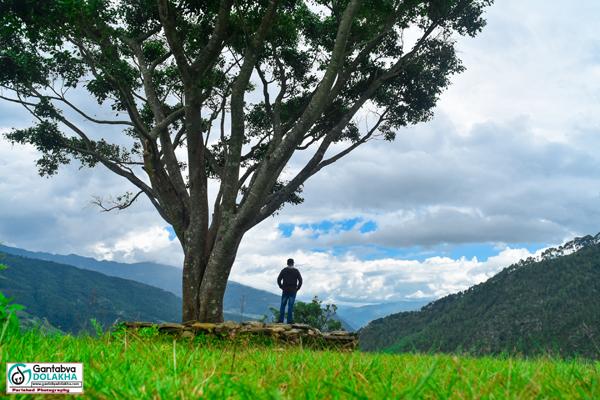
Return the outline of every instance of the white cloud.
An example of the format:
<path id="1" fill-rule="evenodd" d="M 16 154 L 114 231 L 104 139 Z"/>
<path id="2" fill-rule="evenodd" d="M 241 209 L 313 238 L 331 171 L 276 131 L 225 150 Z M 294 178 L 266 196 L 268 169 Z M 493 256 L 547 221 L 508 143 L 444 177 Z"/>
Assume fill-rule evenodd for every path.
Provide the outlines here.
<path id="1" fill-rule="evenodd" d="M 276 278 L 288 257 L 294 258 L 305 282 L 304 288 L 300 293 L 301 297 L 308 299 L 315 295 L 334 300 L 364 302 L 391 301 L 409 298 L 435 298 L 459 291 L 486 280 L 502 269 L 522 259 L 539 254 L 541 250 L 534 254 L 526 249 L 506 247 L 496 255 L 482 261 L 474 257 L 470 259 L 463 257 L 457 259 L 436 256 L 427 258 L 421 261 L 392 258 L 384 258 L 372 260 L 362 260 L 351 254 L 335 255 L 331 252 L 318 252 L 307 250 L 304 244 L 298 244 L 295 237 L 265 244 L 265 240 L 276 227 L 273 223 L 268 229 L 262 228 L 257 230 L 244 241 L 232 273 L 232 279 L 243 282 L 265 290 L 276 291 Z"/>
<path id="2" fill-rule="evenodd" d="M 121 237 L 114 238 L 94 243 L 89 248 L 96 258 L 108 260 L 118 260 L 128 262 L 133 262 L 143 259 L 150 259 L 168 264 L 178 264 L 182 262 L 181 256 L 179 254 L 181 249 L 178 242 L 170 240 L 168 231 L 162 226 L 153 226 L 148 228 L 133 229 Z M 172 256 L 177 253 L 177 257 Z"/>
<path id="3" fill-rule="evenodd" d="M 592 0 L 576 1 L 560 0 L 551 2 L 543 0 L 504 0 L 495 3 L 486 13 L 488 24 L 476 38 L 459 40 L 460 56 L 468 70 L 457 79 L 442 99 L 440 108 L 454 117 L 454 121 L 464 132 L 475 124 L 491 120 L 504 121 L 523 115 L 531 117 L 536 135 L 564 140 L 573 124 L 583 120 L 597 120 L 596 109 L 598 102 L 598 28 L 596 20 L 600 12 L 600 3 Z"/>

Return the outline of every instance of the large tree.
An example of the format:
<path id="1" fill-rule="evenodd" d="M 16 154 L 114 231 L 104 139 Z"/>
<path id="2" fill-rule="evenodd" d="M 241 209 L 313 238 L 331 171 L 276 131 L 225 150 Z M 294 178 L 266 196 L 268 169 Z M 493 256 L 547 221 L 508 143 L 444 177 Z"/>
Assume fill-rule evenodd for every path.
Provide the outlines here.
<path id="1" fill-rule="evenodd" d="M 35 117 L 33 126 L 6 134 L 9 141 L 34 145 L 42 154 L 37 164 L 42 175 L 51 175 L 74 158 L 87 168 L 100 164 L 129 181 L 137 190 L 120 195 L 110 203 L 97 201 L 105 210 L 126 208 L 142 195 L 148 198 L 163 219 L 171 225 L 183 249 L 183 320 L 221 321 L 224 290 L 243 234 L 288 203 L 301 203 L 300 191 L 308 178 L 376 136 L 392 141 L 397 129 L 429 119 L 440 93 L 449 83 L 450 76 L 463 70 L 455 51 L 455 40 L 462 35 L 474 36 L 484 27 L 483 11 L 493 0 L 258 0 L 254 1 L 212 0 L 0 0 L 0 99 L 21 104 Z M 301 152 L 302 167 L 283 171 L 294 155 Z M 93 98 L 97 107 L 85 109 L 84 93 Z"/>

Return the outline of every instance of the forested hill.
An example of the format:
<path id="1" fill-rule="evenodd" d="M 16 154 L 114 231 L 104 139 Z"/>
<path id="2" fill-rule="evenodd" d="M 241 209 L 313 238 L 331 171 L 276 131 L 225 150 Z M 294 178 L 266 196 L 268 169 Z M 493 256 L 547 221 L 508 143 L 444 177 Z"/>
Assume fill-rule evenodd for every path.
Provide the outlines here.
<path id="1" fill-rule="evenodd" d="M 517 353 L 528 355 L 551 353 L 566 356 L 580 355 L 600 359 L 600 234 L 576 239 L 559 248 L 547 250 L 539 259 L 524 260 L 505 269 L 484 283 L 474 286 L 463 292 L 447 296 L 429 304 L 416 312 L 403 312 L 373 321 L 360 331 L 360 345 L 363 350 L 382 350 L 396 352 L 416 350 L 449 352 L 462 351 L 478 354 Z"/>
<path id="2" fill-rule="evenodd" d="M 0 253 L 0 262 L 8 266 L 5 270 L 0 271 L 0 291 L 9 297 L 13 297 L 15 302 L 26 306 L 25 311 L 39 318 L 45 319 L 53 326 L 65 331 L 76 333 L 82 330 L 91 330 L 90 319 L 94 318 L 106 327 L 118 320 L 139 320 L 157 322 L 166 322 L 181 321 L 181 300 L 173 294 L 158 288 L 130 280 L 107 276 L 97 272 L 81 269 L 68 265 Z"/>

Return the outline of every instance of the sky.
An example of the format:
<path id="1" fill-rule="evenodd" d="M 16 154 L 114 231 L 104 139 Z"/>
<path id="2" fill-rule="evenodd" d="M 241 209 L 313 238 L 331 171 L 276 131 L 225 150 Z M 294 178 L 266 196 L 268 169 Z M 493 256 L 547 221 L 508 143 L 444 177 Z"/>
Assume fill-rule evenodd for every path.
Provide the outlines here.
<path id="1" fill-rule="evenodd" d="M 488 278 L 510 264 L 572 238 L 600 231 L 600 58 L 600 2 L 593 0 L 566 1 L 500 0 L 486 12 L 488 24 L 476 38 L 461 38 L 456 46 L 467 71 L 452 78 L 452 86 L 441 96 L 432 121 L 398 131 L 395 142 L 372 141 L 313 177 L 304 187 L 304 204 L 287 207 L 246 234 L 239 251 L 230 279 L 277 293 L 275 278 L 289 256 L 294 258 L 305 280 L 300 299 L 320 298 L 340 304 L 362 304 L 424 298 L 436 298 L 465 289 Z M 13 145 L 0 138 L 0 241 L 7 245 L 62 254 L 70 253 L 124 262 L 155 261 L 180 267 L 183 254 L 170 229 L 145 199 L 122 212 L 102 213 L 90 203 L 95 195 L 115 196 L 132 189 L 121 179 L 100 168 L 89 170 L 72 163 L 50 179 L 37 176 L 35 148 Z M 17 106 L 0 101 L 0 133 L 28 126 L 32 118 Z"/>

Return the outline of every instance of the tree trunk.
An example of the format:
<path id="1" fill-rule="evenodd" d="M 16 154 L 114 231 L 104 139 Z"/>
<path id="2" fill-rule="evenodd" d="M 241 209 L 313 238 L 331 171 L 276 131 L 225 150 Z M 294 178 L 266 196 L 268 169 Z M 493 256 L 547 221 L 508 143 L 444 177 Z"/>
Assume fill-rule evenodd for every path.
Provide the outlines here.
<path id="1" fill-rule="evenodd" d="M 244 233 L 234 229 L 230 229 L 218 237 L 207 260 L 197 246 L 192 247 L 184 250 L 185 256 L 184 260 L 182 296 L 182 322 L 192 321 L 211 322 L 223 322 L 223 302 L 226 286 L 236 254 Z M 221 228 L 221 232 L 227 230 Z"/>
<path id="2" fill-rule="evenodd" d="M 196 248 L 192 248 L 184 249 L 184 260 L 182 282 L 182 322 L 199 320 L 199 293 L 203 271 L 204 271 L 206 264 L 202 253 Z"/>
<path id="3" fill-rule="evenodd" d="M 230 270 L 233 262 L 229 265 L 214 262 L 207 265 L 207 272 L 200 286 L 199 301 L 199 320 L 206 322 L 223 322 L 223 305 L 224 295 Z"/>

